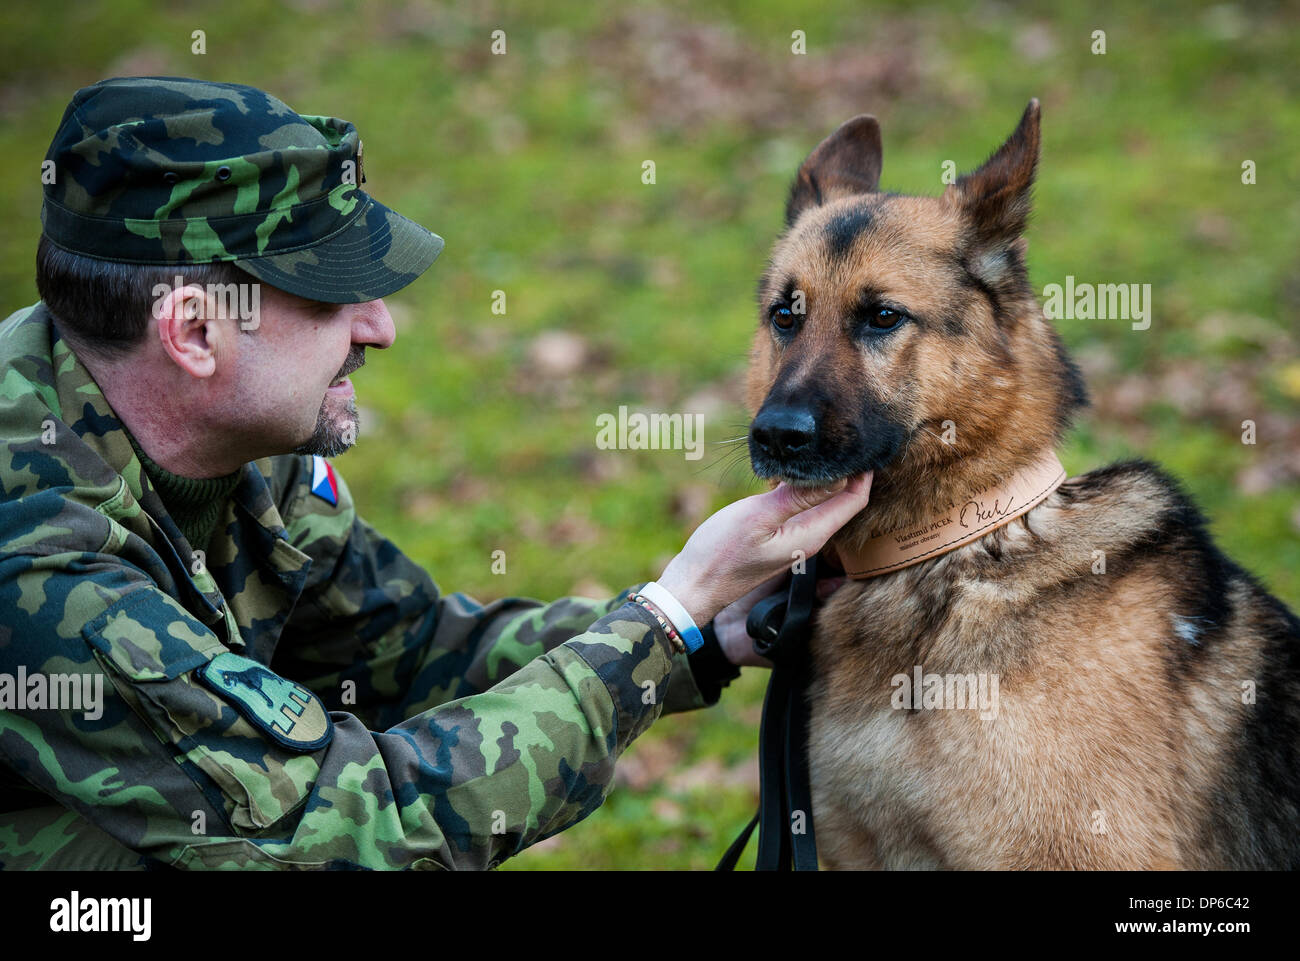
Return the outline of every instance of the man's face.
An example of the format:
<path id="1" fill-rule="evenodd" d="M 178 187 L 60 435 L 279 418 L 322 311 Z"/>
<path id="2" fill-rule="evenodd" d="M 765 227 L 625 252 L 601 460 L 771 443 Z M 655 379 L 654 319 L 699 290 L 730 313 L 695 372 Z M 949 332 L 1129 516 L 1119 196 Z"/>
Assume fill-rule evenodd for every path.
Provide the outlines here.
<path id="1" fill-rule="evenodd" d="M 358 414 L 353 385 L 348 375 L 365 363 L 365 347 L 390 347 L 395 337 L 392 319 L 382 300 L 353 304 L 332 304 L 306 300 L 262 284 L 260 295 L 260 321 L 255 329 L 240 333 L 237 365 L 239 409 L 233 416 L 258 436 L 266 450 L 335 456 L 352 446 L 358 434 Z"/>

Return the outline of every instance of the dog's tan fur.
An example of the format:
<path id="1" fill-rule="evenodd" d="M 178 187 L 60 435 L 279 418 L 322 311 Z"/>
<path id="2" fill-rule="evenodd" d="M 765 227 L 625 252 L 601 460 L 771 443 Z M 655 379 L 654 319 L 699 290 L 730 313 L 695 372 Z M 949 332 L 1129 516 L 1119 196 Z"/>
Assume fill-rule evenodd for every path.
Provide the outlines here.
<path id="1" fill-rule="evenodd" d="M 1131 462 L 1070 479 L 1031 512 L 979 540 L 899 572 L 844 585 L 820 612 L 812 644 L 810 757 L 817 838 L 822 865 L 835 868 L 1189 868 L 1295 866 L 1297 857 L 1296 746 L 1300 626 L 1284 606 L 1213 548 L 1178 485 L 1148 463 Z M 818 415 L 818 440 L 831 460 L 862 440 L 854 412 L 868 404 L 907 438 L 876 465 L 870 507 L 831 542 L 844 546 L 929 519 L 1057 445 L 1074 409 L 1087 401 L 1076 371 L 1024 279 L 1022 231 L 1038 155 L 1038 109 L 1035 101 L 1004 148 L 937 199 L 879 194 L 879 133 L 870 117 L 849 122 L 808 157 L 792 192 L 788 231 L 778 240 L 758 292 L 764 308 L 793 284 L 806 295 L 806 313 L 786 339 L 761 322 L 746 385 L 751 412 L 813 392 L 828 399 Z M 896 709 L 891 680 L 918 667 L 927 673 L 998 675 L 999 710 L 987 721 L 974 710 Z M 855 337 L 848 323 L 867 288 L 874 302 L 902 303 L 916 319 L 881 339 Z M 766 477 L 830 480 L 777 469 Z M 945 421 L 956 426 L 952 444 L 943 439 Z"/>

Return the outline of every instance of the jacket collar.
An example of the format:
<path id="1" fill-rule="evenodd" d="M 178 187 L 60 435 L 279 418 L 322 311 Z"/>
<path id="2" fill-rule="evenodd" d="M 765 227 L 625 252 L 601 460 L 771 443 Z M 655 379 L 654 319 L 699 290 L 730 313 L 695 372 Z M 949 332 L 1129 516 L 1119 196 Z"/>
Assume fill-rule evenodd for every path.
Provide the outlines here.
<path id="1" fill-rule="evenodd" d="M 288 543 L 288 535 L 267 480 L 273 468 L 270 458 L 244 464 L 239 482 L 204 554 L 197 554 L 173 521 L 135 454 L 125 424 L 119 419 L 87 368 L 59 333 L 53 318 L 44 304 L 38 304 L 20 324 L 27 358 L 48 358 L 54 396 L 33 382 L 54 415 L 69 427 L 85 448 L 78 452 L 78 473 L 108 487 L 119 476 L 127 489 L 113 518 L 141 538 L 156 552 L 170 574 L 170 584 L 159 584 L 209 627 L 224 623 L 228 646 L 263 648 L 252 655 L 267 658 L 305 583 L 312 559 Z"/>

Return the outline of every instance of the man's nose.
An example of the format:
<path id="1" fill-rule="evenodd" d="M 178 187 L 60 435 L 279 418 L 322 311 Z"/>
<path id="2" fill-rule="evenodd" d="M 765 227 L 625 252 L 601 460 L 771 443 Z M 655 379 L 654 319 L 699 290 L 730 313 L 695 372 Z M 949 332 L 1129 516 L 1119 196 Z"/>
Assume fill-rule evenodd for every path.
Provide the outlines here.
<path id="1" fill-rule="evenodd" d="M 387 348 L 395 342 L 396 330 L 390 313 L 382 299 L 359 303 L 353 315 L 353 343 L 380 348 Z"/>

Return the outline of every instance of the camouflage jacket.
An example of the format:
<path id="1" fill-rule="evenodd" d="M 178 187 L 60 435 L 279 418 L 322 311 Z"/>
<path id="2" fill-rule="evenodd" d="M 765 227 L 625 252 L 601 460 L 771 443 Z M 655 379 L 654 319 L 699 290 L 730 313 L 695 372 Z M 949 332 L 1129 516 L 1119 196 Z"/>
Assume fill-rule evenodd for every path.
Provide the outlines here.
<path id="1" fill-rule="evenodd" d="M 0 793 L 0 865 L 11 868 L 187 867 L 192 868 L 486 868 L 583 819 L 611 790 L 614 760 L 663 711 L 703 706 L 699 688 L 655 620 L 621 594 L 606 602 L 567 597 L 550 605 L 511 597 L 483 606 L 460 594 L 442 595 L 429 576 L 357 516 L 347 485 L 329 469 L 337 504 L 311 492 L 325 462 L 291 454 L 248 463 L 203 558 L 195 556 L 142 470 L 126 433 L 88 372 L 37 303 L 0 324 Z"/>

